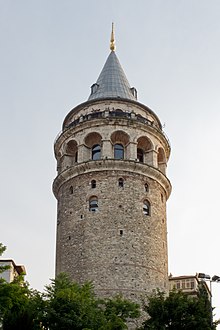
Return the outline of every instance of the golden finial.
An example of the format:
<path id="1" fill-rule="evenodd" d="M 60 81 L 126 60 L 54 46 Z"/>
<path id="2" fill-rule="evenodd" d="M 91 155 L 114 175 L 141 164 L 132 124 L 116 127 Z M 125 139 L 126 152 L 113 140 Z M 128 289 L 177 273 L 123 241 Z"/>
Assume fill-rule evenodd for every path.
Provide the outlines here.
<path id="1" fill-rule="evenodd" d="M 111 51 L 115 51 L 116 49 L 115 43 L 114 30 L 114 23 L 112 23 L 112 29 L 111 36 L 110 45 L 110 49 Z"/>

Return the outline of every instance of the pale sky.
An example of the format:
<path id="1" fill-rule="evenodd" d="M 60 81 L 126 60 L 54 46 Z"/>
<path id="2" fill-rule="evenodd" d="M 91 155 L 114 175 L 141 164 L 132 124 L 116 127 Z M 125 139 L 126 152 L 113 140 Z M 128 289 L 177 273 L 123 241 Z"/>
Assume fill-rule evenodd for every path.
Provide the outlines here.
<path id="1" fill-rule="evenodd" d="M 168 203 L 169 272 L 175 275 L 194 274 L 198 272 L 220 275 L 219 249 L 220 233 L 219 197 L 220 175 L 220 129 L 220 0 L 214 0 L 82 0 L 78 1 L 72 0 L 0 0 L 0 99 L 1 123 L 0 220 L 0 241 L 8 247 L 4 258 L 12 258 L 16 263 L 25 265 L 31 287 L 41 290 L 54 277 L 56 224 L 56 203 L 51 187 L 56 174 L 56 163 L 53 153 L 54 139 L 61 129 L 62 121 L 71 109 L 88 98 L 91 85 L 96 81 L 109 53 L 111 22 L 115 22 L 117 55 L 131 85 L 137 88 L 139 101 L 152 109 L 160 118 L 171 144 L 171 154 L 167 174 L 174 188 Z M 213 304 L 216 308 L 216 313 L 220 318 L 220 284 L 213 283 Z"/>

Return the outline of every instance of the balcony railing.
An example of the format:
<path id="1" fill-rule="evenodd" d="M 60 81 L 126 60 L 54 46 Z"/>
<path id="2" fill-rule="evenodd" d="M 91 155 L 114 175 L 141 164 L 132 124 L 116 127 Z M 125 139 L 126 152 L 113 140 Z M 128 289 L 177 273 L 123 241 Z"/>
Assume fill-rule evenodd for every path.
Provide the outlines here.
<path id="1" fill-rule="evenodd" d="M 170 145 L 169 140 L 164 132 L 158 126 L 155 122 L 148 119 L 144 117 L 139 114 L 135 114 L 134 112 L 125 112 L 119 109 L 117 111 L 117 109 L 113 111 L 106 110 L 104 111 L 99 111 L 90 113 L 85 115 L 81 115 L 81 116 L 70 123 L 68 125 L 64 126 L 63 131 L 58 134 L 55 140 L 55 143 L 62 133 L 63 132 L 78 125 L 87 121 L 99 119 L 103 119 L 107 118 L 111 119 L 115 118 L 122 119 L 127 119 L 132 121 L 136 121 L 147 125 L 152 127 L 163 134 L 168 142 L 169 146 Z"/>

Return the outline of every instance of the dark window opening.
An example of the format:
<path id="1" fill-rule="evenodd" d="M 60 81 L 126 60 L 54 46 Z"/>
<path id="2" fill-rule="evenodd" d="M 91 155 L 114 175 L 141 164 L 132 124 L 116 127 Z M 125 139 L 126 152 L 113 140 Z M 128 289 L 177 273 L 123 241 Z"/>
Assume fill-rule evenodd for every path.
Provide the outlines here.
<path id="1" fill-rule="evenodd" d="M 75 162 L 79 161 L 78 160 L 78 152 L 76 152 L 75 155 Z"/>
<path id="2" fill-rule="evenodd" d="M 144 201 L 143 206 L 143 211 L 144 215 L 150 215 L 150 203 L 148 201 Z"/>
<path id="3" fill-rule="evenodd" d="M 96 188 L 96 180 L 92 180 L 91 183 L 91 188 L 94 188 L 92 189 Z"/>
<path id="4" fill-rule="evenodd" d="M 123 234 L 123 230 L 120 230 L 120 236 L 124 235 Z"/>
<path id="5" fill-rule="evenodd" d="M 73 194 L 73 186 L 70 186 L 70 190 L 69 188 L 70 194 Z"/>
<path id="6" fill-rule="evenodd" d="M 144 186 L 145 192 L 149 192 L 149 187 L 147 183 L 146 182 Z"/>
<path id="7" fill-rule="evenodd" d="M 124 148 L 122 144 L 115 144 L 114 147 L 114 158 L 117 159 L 124 159 Z"/>
<path id="8" fill-rule="evenodd" d="M 118 183 L 119 188 L 120 187 L 124 187 L 124 179 L 123 178 L 119 178 Z"/>
<path id="9" fill-rule="evenodd" d="M 101 146 L 97 144 L 98 145 L 94 145 L 92 148 L 92 160 L 97 160 L 101 158 Z"/>
<path id="10" fill-rule="evenodd" d="M 137 148 L 137 158 L 139 162 L 143 163 L 144 161 L 144 153 L 143 149 Z"/>
<path id="11" fill-rule="evenodd" d="M 94 83 L 91 87 L 91 95 L 97 92 L 99 85 L 96 83 Z"/>
<path id="12" fill-rule="evenodd" d="M 89 204 L 89 210 L 94 212 L 98 210 L 98 199 L 95 197 L 94 197 L 90 199 Z"/>

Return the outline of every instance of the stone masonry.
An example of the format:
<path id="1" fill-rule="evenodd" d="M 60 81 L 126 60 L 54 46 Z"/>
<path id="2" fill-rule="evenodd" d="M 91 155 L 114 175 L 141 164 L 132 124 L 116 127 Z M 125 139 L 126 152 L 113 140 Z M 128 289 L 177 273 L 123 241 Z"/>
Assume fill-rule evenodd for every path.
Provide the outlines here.
<path id="1" fill-rule="evenodd" d="M 156 288 L 168 291 L 166 202 L 171 192 L 171 185 L 166 176 L 166 166 L 170 153 L 170 147 L 167 139 L 162 130 L 160 122 L 156 115 L 147 107 L 133 100 L 110 100 L 94 100 L 83 103 L 72 110 L 64 120 L 63 130 L 55 142 L 55 151 L 58 174 L 53 184 L 54 193 L 58 201 L 57 232 L 56 273 L 67 272 L 75 281 L 82 282 L 89 280 L 93 282 L 97 293 L 101 296 L 108 296 L 120 292 L 126 297 L 140 301 L 141 297 L 149 293 Z M 124 159 L 114 159 L 114 147 L 116 143 L 122 145 L 124 149 Z M 101 151 L 99 159 L 92 159 L 92 149 L 94 145 L 100 145 Z M 91 199 L 96 200 L 98 207 L 93 212 L 90 208 Z M 144 204 L 146 200 L 149 206 L 148 215 L 144 210 Z M 144 157 L 138 160 L 138 152 L 141 148 Z"/>
<path id="2" fill-rule="evenodd" d="M 118 293 L 122 293 L 124 297 L 141 303 L 142 298 L 157 288 L 168 292 L 167 220 L 166 215 L 166 203 L 171 191 L 171 185 L 166 175 L 166 168 L 170 153 L 170 144 L 164 133 L 159 119 L 151 109 L 137 101 L 137 92 L 135 88 L 131 88 L 115 53 L 114 34 L 112 30 L 111 39 L 111 51 L 96 83 L 91 86 L 91 93 L 87 101 L 77 106 L 68 113 L 63 123 L 62 131 L 57 137 L 54 145 L 55 155 L 57 162 L 57 175 L 53 184 L 53 190 L 58 202 L 57 215 L 56 273 L 65 272 L 69 274 L 72 279 L 80 283 L 87 281 L 92 281 L 97 294 L 102 297 L 112 296 Z M 129 329 L 135 328 L 135 324 L 129 323 Z"/>

